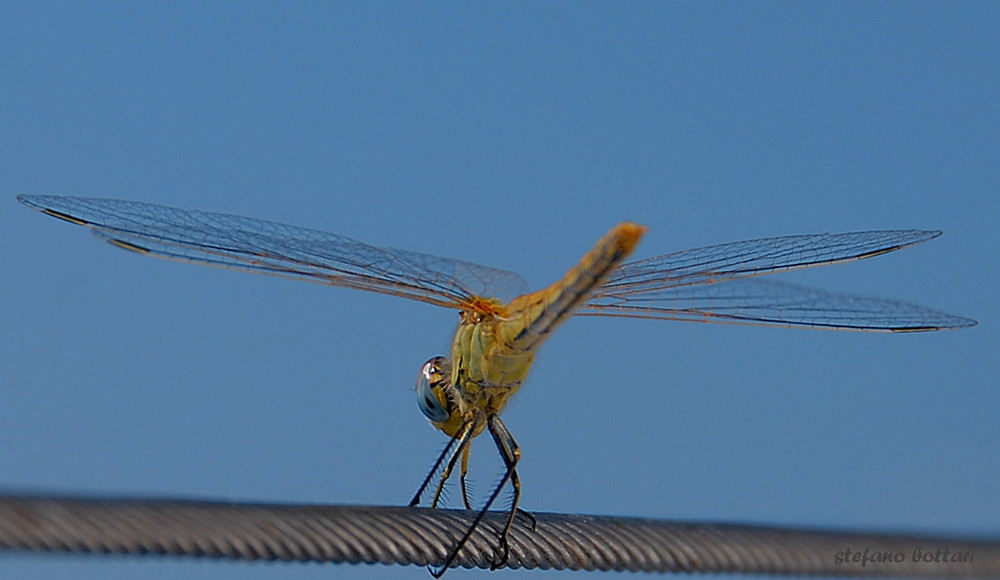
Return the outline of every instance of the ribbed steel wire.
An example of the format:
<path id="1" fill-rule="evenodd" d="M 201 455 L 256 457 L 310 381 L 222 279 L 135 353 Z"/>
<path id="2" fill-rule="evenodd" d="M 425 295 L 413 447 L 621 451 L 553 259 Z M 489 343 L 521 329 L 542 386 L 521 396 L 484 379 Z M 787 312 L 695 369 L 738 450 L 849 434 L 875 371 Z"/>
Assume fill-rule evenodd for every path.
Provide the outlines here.
<path id="1" fill-rule="evenodd" d="M 191 556 L 234 559 L 431 565 L 440 564 L 475 516 L 475 512 L 401 507 L 262 504 L 154 499 L 115 499 L 0 495 L 0 549 L 10 551 Z M 510 533 L 509 568 L 675 572 L 720 572 L 768 574 L 871 576 L 1000 577 L 1000 541 L 996 539 L 963 539 L 899 534 L 861 533 L 736 524 L 677 522 L 637 518 L 535 513 L 536 526 L 520 515 Z M 489 568 L 497 557 L 497 536 L 506 514 L 490 512 L 458 556 L 454 565 L 469 568 Z"/>

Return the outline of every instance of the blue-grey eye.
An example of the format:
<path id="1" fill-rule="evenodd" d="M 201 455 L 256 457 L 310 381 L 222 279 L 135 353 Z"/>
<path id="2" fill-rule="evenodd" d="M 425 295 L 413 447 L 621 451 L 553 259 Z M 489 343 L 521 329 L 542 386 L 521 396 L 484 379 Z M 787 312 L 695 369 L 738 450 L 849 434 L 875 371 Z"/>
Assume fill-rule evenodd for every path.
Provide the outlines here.
<path id="1" fill-rule="evenodd" d="M 441 369 L 444 358 L 439 356 L 427 361 L 420 370 L 416 383 L 416 396 L 418 405 L 422 413 L 433 422 L 443 422 L 448 419 L 449 414 L 433 391 L 433 387 L 443 379 Z"/>

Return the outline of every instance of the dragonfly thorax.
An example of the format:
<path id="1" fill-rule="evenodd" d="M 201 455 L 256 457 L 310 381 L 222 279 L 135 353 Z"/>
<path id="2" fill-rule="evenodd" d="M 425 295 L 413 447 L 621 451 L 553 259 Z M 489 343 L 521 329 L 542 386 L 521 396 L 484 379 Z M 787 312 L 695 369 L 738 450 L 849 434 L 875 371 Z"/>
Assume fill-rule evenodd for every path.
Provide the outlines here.
<path id="1" fill-rule="evenodd" d="M 534 350 L 525 350 L 509 344 L 501 337 L 506 334 L 499 329 L 508 322 L 496 311 L 491 313 L 463 311 L 460 324 L 453 343 L 451 359 L 441 356 L 432 357 L 422 367 L 417 377 L 416 395 L 419 408 L 435 427 L 452 436 L 469 423 L 475 424 L 475 436 L 485 427 L 488 416 L 501 413 L 508 399 L 519 389 L 534 358 Z"/>

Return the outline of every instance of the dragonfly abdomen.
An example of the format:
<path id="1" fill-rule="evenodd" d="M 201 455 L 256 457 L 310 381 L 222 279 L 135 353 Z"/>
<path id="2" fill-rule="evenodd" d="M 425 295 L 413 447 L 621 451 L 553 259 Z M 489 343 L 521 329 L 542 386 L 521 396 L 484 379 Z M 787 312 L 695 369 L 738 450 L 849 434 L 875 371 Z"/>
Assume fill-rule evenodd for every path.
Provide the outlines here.
<path id="1" fill-rule="evenodd" d="M 508 307 L 503 320 L 499 321 L 498 334 L 501 340 L 513 349 L 530 350 L 537 348 L 558 325 L 572 314 L 575 309 L 584 303 L 593 291 L 599 287 L 634 249 L 645 232 L 647 227 L 624 221 L 613 228 L 571 269 L 558 281 L 543 290 L 516 298 Z"/>

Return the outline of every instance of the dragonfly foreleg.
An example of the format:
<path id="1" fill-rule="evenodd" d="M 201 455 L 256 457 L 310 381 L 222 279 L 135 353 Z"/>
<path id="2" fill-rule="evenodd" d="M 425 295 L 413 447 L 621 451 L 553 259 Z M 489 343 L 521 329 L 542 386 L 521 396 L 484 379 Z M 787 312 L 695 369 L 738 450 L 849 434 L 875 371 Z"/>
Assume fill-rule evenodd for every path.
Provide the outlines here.
<path id="1" fill-rule="evenodd" d="M 409 504 L 410 508 L 419 504 L 423 494 L 440 467 L 455 445 L 460 444 L 461 440 L 472 431 L 468 429 L 463 429 L 456 433 L 449 441 L 440 454 L 420 486 Z"/>
<path id="2" fill-rule="evenodd" d="M 464 466 L 467 459 L 474 430 L 474 421 L 468 421 L 457 435 L 461 435 L 457 445 L 446 466 L 437 484 L 434 495 L 431 502 L 430 507 L 436 508 L 439 501 L 446 482 L 449 479 L 460 456 L 465 457 Z M 467 495 L 464 478 L 464 468 L 461 479 L 461 488 L 463 499 L 468 507 Z"/>

